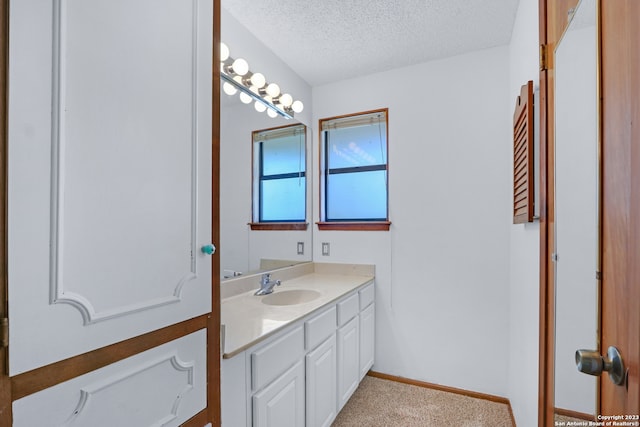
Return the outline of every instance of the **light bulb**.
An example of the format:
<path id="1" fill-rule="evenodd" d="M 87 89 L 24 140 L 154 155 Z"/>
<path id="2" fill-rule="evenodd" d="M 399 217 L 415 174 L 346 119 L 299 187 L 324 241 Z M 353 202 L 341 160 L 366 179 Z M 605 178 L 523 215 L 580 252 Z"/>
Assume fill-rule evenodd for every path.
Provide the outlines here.
<path id="1" fill-rule="evenodd" d="M 298 100 L 295 100 L 291 106 L 291 107 L 295 113 L 299 113 L 303 111 L 304 106 L 302 102 Z"/>
<path id="2" fill-rule="evenodd" d="M 224 82 L 223 86 L 223 90 L 226 94 L 231 96 L 236 94 L 237 90 L 233 85 L 227 82 Z"/>
<path id="3" fill-rule="evenodd" d="M 242 102 L 245 104 L 249 104 L 253 101 L 252 97 L 243 92 L 241 92 L 239 97 L 240 97 L 241 102 Z"/>
<path id="4" fill-rule="evenodd" d="M 251 77 L 250 81 L 252 85 L 257 87 L 258 89 L 262 88 L 266 84 L 266 80 L 263 74 L 259 73 L 254 73 Z"/>
<path id="5" fill-rule="evenodd" d="M 266 95 L 262 97 L 264 98 L 263 99 L 268 102 L 272 104 L 273 104 L 273 100 L 271 96 L 267 95 Z"/>
<path id="6" fill-rule="evenodd" d="M 254 104 L 254 106 L 255 110 L 261 113 L 265 111 L 267 107 L 262 103 L 258 101 L 257 100 Z"/>
<path id="7" fill-rule="evenodd" d="M 244 76 L 249 70 L 249 66 L 247 62 L 247 61 L 242 58 L 238 58 L 233 61 L 232 68 L 234 73 L 240 76 Z"/>
<path id="8" fill-rule="evenodd" d="M 286 93 L 279 97 L 279 101 L 283 106 L 288 107 L 292 105 L 293 101 L 293 99 L 291 95 Z"/>
<path id="9" fill-rule="evenodd" d="M 278 113 L 274 110 L 270 108 L 267 111 L 268 116 L 272 118 L 276 118 L 278 115 Z"/>
<path id="10" fill-rule="evenodd" d="M 273 98 L 277 97 L 280 93 L 280 89 L 278 85 L 274 83 L 272 83 L 268 85 L 266 89 L 267 94 L 271 96 Z"/>
<path id="11" fill-rule="evenodd" d="M 229 49 L 225 43 L 221 42 L 220 45 L 220 61 L 222 62 L 226 61 L 229 57 L 230 53 Z"/>

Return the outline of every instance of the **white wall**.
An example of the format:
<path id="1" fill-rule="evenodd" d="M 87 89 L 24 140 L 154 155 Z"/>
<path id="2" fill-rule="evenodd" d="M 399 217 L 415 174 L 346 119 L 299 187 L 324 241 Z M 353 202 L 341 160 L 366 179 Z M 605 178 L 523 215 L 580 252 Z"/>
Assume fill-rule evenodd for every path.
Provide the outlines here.
<path id="1" fill-rule="evenodd" d="M 377 304 L 376 362 L 375 370 L 395 375 L 502 396 L 508 393 L 507 371 L 509 344 L 509 317 L 510 143 L 510 111 L 506 103 L 509 75 L 508 48 L 500 47 L 313 88 L 313 123 L 322 118 L 385 107 L 389 107 L 389 166 L 391 231 L 387 232 L 335 231 L 314 231 L 314 260 L 320 262 L 361 262 L 376 264 Z M 321 256 L 321 242 L 331 243 L 331 256 Z M 316 137 L 314 155 L 318 154 Z"/>
<path id="2" fill-rule="evenodd" d="M 509 347 L 508 393 L 515 419 L 519 427 L 537 426 L 539 334 L 539 222 L 530 224 L 510 225 L 509 284 L 510 288 L 509 311 Z M 533 80 L 535 89 L 539 89 L 538 39 L 538 0 L 520 0 L 509 51 L 510 63 L 510 80 L 507 104 L 512 113 L 521 86 L 529 80 Z"/>

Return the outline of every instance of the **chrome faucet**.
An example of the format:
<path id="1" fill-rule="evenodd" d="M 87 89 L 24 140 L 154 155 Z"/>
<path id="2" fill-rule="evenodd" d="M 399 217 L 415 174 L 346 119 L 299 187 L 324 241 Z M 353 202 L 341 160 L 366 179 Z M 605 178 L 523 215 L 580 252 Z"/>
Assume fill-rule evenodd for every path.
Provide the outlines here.
<path id="1" fill-rule="evenodd" d="M 271 273 L 266 273 L 262 274 L 260 282 L 260 289 L 256 291 L 254 295 L 260 296 L 261 295 L 266 295 L 272 293 L 274 286 L 279 286 L 282 282 L 279 280 L 271 281 Z"/>

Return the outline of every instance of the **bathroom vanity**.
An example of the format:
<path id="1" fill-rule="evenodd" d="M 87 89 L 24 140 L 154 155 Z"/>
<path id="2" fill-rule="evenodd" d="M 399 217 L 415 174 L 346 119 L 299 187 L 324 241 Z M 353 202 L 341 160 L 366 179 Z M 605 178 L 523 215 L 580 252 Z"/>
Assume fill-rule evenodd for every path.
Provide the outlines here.
<path id="1" fill-rule="evenodd" d="M 224 283 L 222 293 L 223 350 L 221 392 L 222 404 L 222 423 L 224 427 L 270 427 L 329 426 L 352 394 L 374 361 L 375 309 L 374 266 L 307 263 L 271 272 L 272 277 L 282 282 L 272 294 L 261 296 L 253 295 L 259 285 L 259 275 Z"/>

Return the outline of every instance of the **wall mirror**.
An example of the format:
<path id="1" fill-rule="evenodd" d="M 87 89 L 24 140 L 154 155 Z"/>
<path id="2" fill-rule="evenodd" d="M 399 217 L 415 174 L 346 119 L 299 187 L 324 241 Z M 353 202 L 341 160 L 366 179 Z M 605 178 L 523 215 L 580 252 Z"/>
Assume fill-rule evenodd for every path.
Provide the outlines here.
<path id="1" fill-rule="evenodd" d="M 575 354 L 577 349 L 599 350 L 599 316 L 598 307 L 599 285 L 596 273 L 600 271 L 599 238 L 599 125 L 598 106 L 596 0 L 582 0 L 569 17 L 570 22 L 555 51 L 555 263 L 555 365 L 554 380 L 556 421 L 593 421 L 598 411 L 597 391 L 599 378 L 581 373 L 576 369 Z"/>
<path id="2" fill-rule="evenodd" d="M 253 160 L 259 141 L 253 142 L 256 131 L 289 127 L 297 125 L 304 130 L 304 135 L 295 134 L 295 152 L 292 161 L 298 169 L 303 168 L 306 176 L 311 176 L 312 171 L 310 150 L 312 138 L 312 130 L 309 123 L 302 122 L 309 115 L 302 114 L 302 118 L 286 119 L 280 116 L 272 118 L 265 112 L 258 112 L 251 103 L 243 104 L 237 95 L 230 96 L 221 90 L 220 136 L 220 250 L 222 279 L 253 273 L 312 260 L 312 227 L 266 227 L 251 227 L 251 223 L 260 222 L 258 217 L 254 217 L 254 208 L 259 201 L 253 189 L 257 173 Z M 226 3 L 222 0 L 221 38 L 232 50 L 239 45 L 255 45 L 257 40 L 244 28 L 229 14 L 223 9 Z M 310 180 L 292 179 L 296 186 L 304 184 L 306 224 L 310 222 L 312 211 Z M 254 49 L 243 54 L 251 64 L 251 55 L 257 56 Z M 268 196 L 272 201 L 279 196 L 273 191 Z M 269 70 L 262 67 L 259 71 L 269 77 Z M 281 85 L 286 86 L 287 82 L 282 80 Z M 303 156 L 298 150 L 304 148 Z"/>

